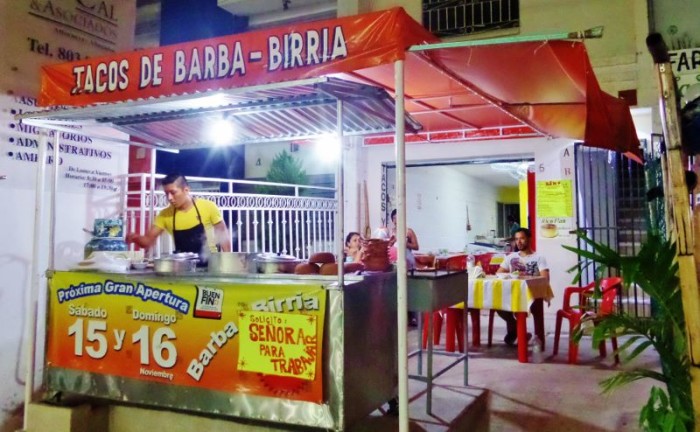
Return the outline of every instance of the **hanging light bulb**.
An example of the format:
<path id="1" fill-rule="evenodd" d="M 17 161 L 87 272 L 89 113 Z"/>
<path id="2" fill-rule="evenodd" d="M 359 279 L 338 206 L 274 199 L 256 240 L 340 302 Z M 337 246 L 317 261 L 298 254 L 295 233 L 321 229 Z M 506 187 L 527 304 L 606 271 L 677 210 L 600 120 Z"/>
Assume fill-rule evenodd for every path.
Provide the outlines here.
<path id="1" fill-rule="evenodd" d="M 207 134 L 210 141 L 217 146 L 224 146 L 233 142 L 235 130 L 233 125 L 230 120 L 224 118 L 215 120 L 212 124 Z"/>
<path id="2" fill-rule="evenodd" d="M 332 163 L 337 161 L 341 152 L 341 146 L 340 141 L 336 135 L 326 135 L 318 138 L 314 141 L 315 153 L 318 159 L 325 163 Z"/>

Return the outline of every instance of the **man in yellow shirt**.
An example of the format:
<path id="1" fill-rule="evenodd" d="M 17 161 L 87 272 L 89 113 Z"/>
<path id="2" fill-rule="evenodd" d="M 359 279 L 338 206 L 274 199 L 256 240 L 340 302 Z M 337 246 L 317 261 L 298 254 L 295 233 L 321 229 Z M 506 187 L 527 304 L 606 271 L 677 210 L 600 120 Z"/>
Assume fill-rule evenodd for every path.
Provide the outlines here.
<path id="1" fill-rule="evenodd" d="M 190 189 L 185 177 L 179 174 L 172 174 L 165 177 L 162 181 L 162 186 L 170 205 L 159 213 L 149 231 L 144 236 L 133 233 L 128 234 L 126 238 L 127 242 L 136 244 L 144 248 L 150 248 L 164 231 L 170 232 L 174 239 L 176 252 L 191 252 L 199 254 L 204 260 L 212 252 L 217 252 L 217 243 L 223 252 L 231 252 L 231 242 L 228 230 L 216 204 L 209 200 L 193 198 L 190 194 Z"/>

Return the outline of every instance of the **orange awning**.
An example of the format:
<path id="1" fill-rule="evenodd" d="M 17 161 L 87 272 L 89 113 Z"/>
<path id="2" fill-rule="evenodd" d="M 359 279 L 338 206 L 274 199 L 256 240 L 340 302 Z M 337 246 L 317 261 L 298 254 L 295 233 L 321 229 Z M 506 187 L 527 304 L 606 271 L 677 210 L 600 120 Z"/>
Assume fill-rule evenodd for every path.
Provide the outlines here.
<path id="1" fill-rule="evenodd" d="M 458 140 L 470 137 L 545 136 L 582 140 L 588 145 L 640 156 L 639 145 L 629 110 L 624 101 L 604 93 L 598 85 L 583 42 L 567 40 L 432 49 L 408 51 L 411 46 L 432 44 L 438 41 L 398 7 L 387 11 L 310 23 L 303 23 L 272 29 L 132 52 L 43 67 L 40 104 L 81 106 L 101 103 L 159 98 L 250 86 L 258 86 L 328 75 L 379 87 L 393 93 L 394 83 L 393 61 L 406 60 L 405 87 L 407 111 L 422 129 L 406 140 Z"/>

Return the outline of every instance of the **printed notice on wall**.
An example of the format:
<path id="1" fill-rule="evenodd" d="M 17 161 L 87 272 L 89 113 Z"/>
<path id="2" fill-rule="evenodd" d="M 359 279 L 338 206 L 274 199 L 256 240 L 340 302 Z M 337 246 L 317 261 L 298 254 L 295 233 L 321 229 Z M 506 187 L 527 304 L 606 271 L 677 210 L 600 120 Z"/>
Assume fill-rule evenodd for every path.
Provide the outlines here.
<path id="1" fill-rule="evenodd" d="M 539 234 L 541 238 L 552 238 L 569 235 L 573 225 L 573 199 L 572 180 L 551 180 L 537 182 L 536 196 L 537 216 Z"/>
<path id="2" fill-rule="evenodd" d="M 240 312 L 239 317 L 241 336 L 240 347 L 239 370 L 311 380 L 315 377 L 317 358 L 317 321 L 315 316 L 308 315 L 262 312 Z"/>
<path id="3" fill-rule="evenodd" d="M 537 181 L 536 195 L 537 217 L 573 217 L 573 203 L 572 180 L 551 180 L 549 181 Z"/>
<path id="4" fill-rule="evenodd" d="M 64 131 L 46 131 L 48 135 L 47 167 L 51 170 L 54 163 L 53 156 L 53 148 L 56 134 L 58 134 L 59 155 L 58 159 L 60 192 L 80 191 L 115 194 L 119 189 L 118 176 L 125 173 L 128 156 L 128 146 L 109 142 L 80 134 L 77 128 L 76 132 Z M 0 95 L 0 174 L 7 176 L 5 185 L 20 188 L 34 189 L 42 129 L 25 124 L 15 119 L 15 115 L 38 110 L 35 97 L 4 95 Z"/>

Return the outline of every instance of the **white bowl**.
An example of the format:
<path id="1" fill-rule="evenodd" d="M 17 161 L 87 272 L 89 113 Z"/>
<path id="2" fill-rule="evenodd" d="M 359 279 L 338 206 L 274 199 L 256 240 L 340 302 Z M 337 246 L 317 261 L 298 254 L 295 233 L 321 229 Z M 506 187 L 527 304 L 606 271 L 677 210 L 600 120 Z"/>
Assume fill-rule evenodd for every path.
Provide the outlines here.
<path id="1" fill-rule="evenodd" d="M 146 269 L 148 264 L 147 261 L 133 261 L 131 264 L 134 269 L 138 270 L 142 270 Z"/>
<path id="2" fill-rule="evenodd" d="M 496 275 L 499 279 L 503 279 L 503 280 L 512 278 L 510 273 L 496 273 Z"/>

